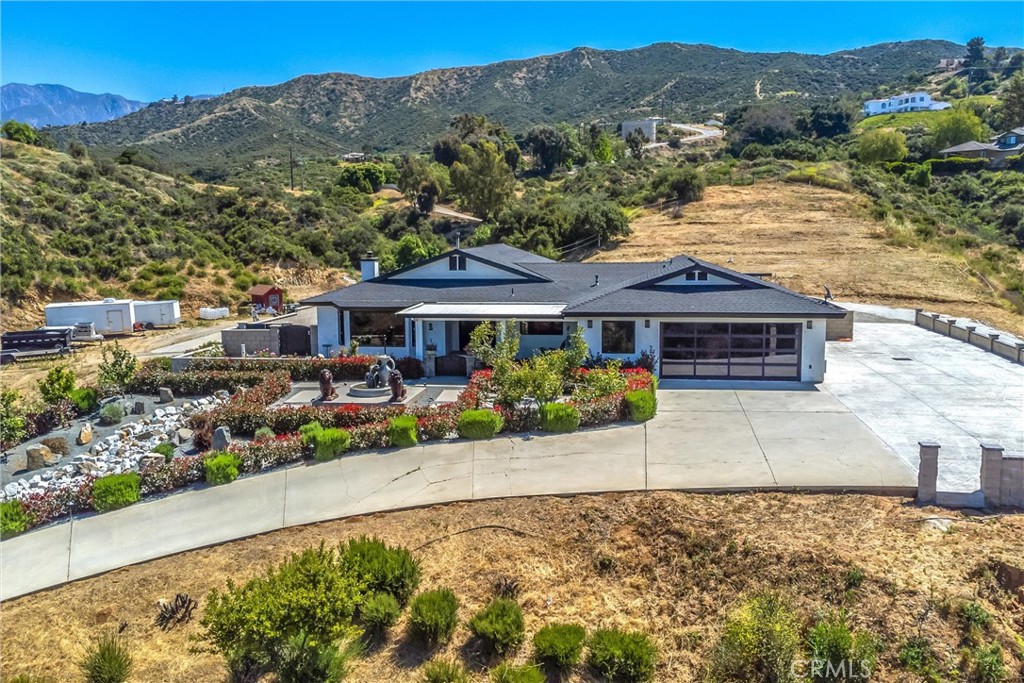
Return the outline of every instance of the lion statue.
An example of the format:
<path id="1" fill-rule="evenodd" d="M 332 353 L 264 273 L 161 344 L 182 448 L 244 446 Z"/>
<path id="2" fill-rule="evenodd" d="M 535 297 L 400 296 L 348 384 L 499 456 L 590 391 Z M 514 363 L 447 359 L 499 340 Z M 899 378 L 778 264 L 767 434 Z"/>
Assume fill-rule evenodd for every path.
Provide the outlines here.
<path id="1" fill-rule="evenodd" d="M 337 398 L 337 393 L 333 385 L 333 375 L 330 370 L 325 368 L 320 371 L 319 378 L 320 400 L 323 401 L 329 401 Z"/>

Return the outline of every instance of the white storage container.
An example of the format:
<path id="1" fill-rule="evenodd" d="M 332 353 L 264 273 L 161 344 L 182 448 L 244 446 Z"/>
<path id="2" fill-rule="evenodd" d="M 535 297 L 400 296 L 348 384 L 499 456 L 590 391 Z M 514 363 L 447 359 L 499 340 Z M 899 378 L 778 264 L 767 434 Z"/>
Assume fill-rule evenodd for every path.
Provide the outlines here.
<path id="1" fill-rule="evenodd" d="M 199 317 L 206 320 L 213 320 L 225 318 L 230 316 L 230 312 L 229 308 L 208 308 L 204 307 L 200 308 Z"/>
<path id="2" fill-rule="evenodd" d="M 179 300 L 164 300 L 162 301 L 133 301 L 135 322 L 148 326 L 175 326 L 181 321 Z"/>
<path id="3" fill-rule="evenodd" d="M 135 323 L 133 301 L 129 299 L 115 299 L 109 298 L 102 301 L 51 303 L 45 307 L 46 326 L 59 326 L 74 327 L 81 323 L 93 323 L 96 333 L 104 335 L 130 334 Z"/>

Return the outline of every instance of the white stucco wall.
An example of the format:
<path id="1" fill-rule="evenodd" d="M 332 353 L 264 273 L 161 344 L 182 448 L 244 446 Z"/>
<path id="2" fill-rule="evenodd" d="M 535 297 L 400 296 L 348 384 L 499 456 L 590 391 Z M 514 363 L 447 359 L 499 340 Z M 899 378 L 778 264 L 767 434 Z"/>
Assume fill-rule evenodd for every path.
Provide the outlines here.
<path id="1" fill-rule="evenodd" d="M 317 306 L 316 309 L 319 347 L 313 353 L 318 354 L 323 353 L 322 344 L 331 344 L 330 355 L 337 355 L 338 351 L 346 342 L 339 337 L 339 310 L 333 306 Z"/>

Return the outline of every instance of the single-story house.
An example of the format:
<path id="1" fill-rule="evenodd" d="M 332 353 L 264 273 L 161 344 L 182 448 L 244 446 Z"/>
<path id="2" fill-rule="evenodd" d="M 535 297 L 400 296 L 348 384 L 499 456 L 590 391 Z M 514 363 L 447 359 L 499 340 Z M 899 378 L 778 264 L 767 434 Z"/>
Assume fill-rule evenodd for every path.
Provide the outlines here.
<path id="1" fill-rule="evenodd" d="M 519 321 L 521 356 L 560 346 L 575 329 L 581 329 L 591 353 L 608 358 L 637 359 L 644 351 L 655 356 L 656 372 L 664 378 L 800 380 L 806 382 L 824 381 L 826 320 L 845 316 L 846 311 L 825 301 L 795 293 L 779 285 L 688 256 L 680 256 L 661 262 L 609 263 L 562 263 L 500 243 L 481 247 L 459 248 L 381 276 L 372 254 L 362 261 L 362 282 L 303 300 L 304 304 L 316 306 L 319 343 L 340 349 L 356 339 L 362 352 L 423 359 L 431 352 L 439 364 L 447 356 L 466 358 L 470 332 L 482 321 Z"/>
<path id="2" fill-rule="evenodd" d="M 919 111 L 937 111 L 949 108 L 951 105 L 947 102 L 933 101 L 931 95 L 923 91 L 903 93 L 886 98 L 874 99 L 865 101 L 862 110 L 863 116 L 868 117 L 875 115 Z"/>
<path id="3" fill-rule="evenodd" d="M 1006 157 L 1024 153 L 1024 127 L 1019 127 L 993 137 L 990 142 L 970 141 L 941 150 L 942 157 L 985 158 L 990 159 L 994 166 L 1001 164 Z"/>

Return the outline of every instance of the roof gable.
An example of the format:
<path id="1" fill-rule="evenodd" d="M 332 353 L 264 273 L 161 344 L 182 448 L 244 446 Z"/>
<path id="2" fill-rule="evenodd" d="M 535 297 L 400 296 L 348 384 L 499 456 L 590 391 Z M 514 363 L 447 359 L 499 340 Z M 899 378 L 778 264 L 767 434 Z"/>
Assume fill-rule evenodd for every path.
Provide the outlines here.
<path id="1" fill-rule="evenodd" d="M 480 251 L 455 249 L 376 278 L 375 281 L 407 281 L 444 279 L 454 281 L 479 280 L 510 281 L 542 281 L 546 279 L 514 263 L 500 261 L 487 258 Z M 452 268 L 452 258 L 458 259 L 460 267 Z"/>

